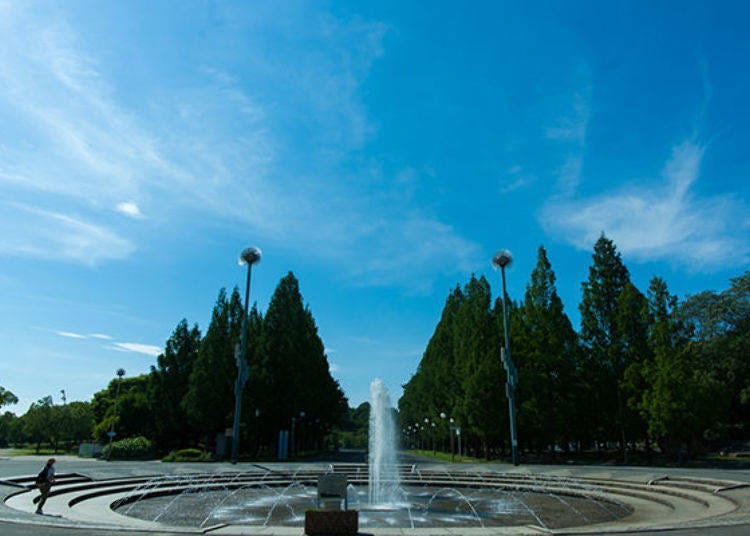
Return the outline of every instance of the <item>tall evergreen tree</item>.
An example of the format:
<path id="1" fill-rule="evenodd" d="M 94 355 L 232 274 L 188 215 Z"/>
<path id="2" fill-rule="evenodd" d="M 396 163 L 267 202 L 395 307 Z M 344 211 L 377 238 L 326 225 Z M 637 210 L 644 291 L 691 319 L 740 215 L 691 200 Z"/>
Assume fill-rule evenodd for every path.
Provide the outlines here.
<path id="1" fill-rule="evenodd" d="M 649 320 L 648 315 L 648 303 L 645 297 L 631 282 L 627 282 L 618 297 L 616 318 L 617 334 L 617 353 L 613 353 L 615 375 L 619 378 L 618 391 L 618 418 L 620 422 L 620 440 L 623 445 L 625 457 L 627 462 L 627 445 L 629 441 L 647 437 L 647 427 L 639 412 L 639 407 L 646 384 L 644 373 L 646 368 L 653 358 L 648 339 Z"/>
<path id="2" fill-rule="evenodd" d="M 460 374 L 463 397 L 458 416 L 469 435 L 478 439 L 475 449 L 489 458 L 491 448 L 500 444 L 501 440 L 508 435 L 506 400 L 504 394 L 505 374 L 500 364 L 500 332 L 497 317 L 493 312 L 490 285 L 483 276 L 478 279 L 472 275 L 463 292 L 465 298 L 461 303 L 456 314 L 453 334 L 456 369 Z"/>
<path id="3" fill-rule="evenodd" d="M 212 313 L 210 324 L 201 345 L 190 376 L 190 385 L 182 403 L 189 423 L 211 440 L 214 434 L 231 425 L 234 407 L 234 385 L 237 374 L 234 352 L 235 345 L 239 342 L 239 337 L 244 311 L 238 291 L 235 287 L 230 298 L 227 298 L 225 289 L 221 289 Z"/>
<path id="4" fill-rule="evenodd" d="M 155 440 L 158 446 L 163 449 L 173 448 L 192 443 L 196 440 L 181 402 L 190 388 L 190 376 L 197 358 L 201 342 L 201 334 L 196 324 L 191 329 L 184 318 L 177 326 L 166 343 L 164 352 L 157 357 L 157 365 L 151 367 L 149 397 L 149 402 L 154 409 L 155 431 Z"/>
<path id="5" fill-rule="evenodd" d="M 513 333 L 514 358 L 519 369 L 519 436 L 524 443 L 542 447 L 560 443 L 567 447 L 567 441 L 576 429 L 575 396 L 578 391 L 577 365 L 580 355 L 577 337 L 556 290 L 556 277 L 544 248 L 540 245 L 536 264 L 531 276 Z"/>
<path id="6" fill-rule="evenodd" d="M 602 234 L 594 246 L 593 262 L 589 269 L 589 277 L 582 285 L 583 296 L 579 307 L 581 315 L 581 340 L 585 348 L 584 377 L 586 381 L 589 401 L 598 410 L 595 415 L 589 415 L 592 421 L 589 425 L 597 436 L 609 440 L 621 440 L 625 430 L 624 415 L 624 402 L 620 384 L 623 372 L 622 363 L 622 351 L 618 334 L 617 308 L 619 296 L 629 281 L 629 274 L 614 243 Z"/>
<path id="7" fill-rule="evenodd" d="M 348 405 L 340 387 L 330 374 L 329 364 L 311 312 L 303 303 L 298 281 L 290 271 L 279 283 L 272 297 L 263 320 L 254 390 L 259 396 L 258 403 L 261 414 L 273 433 L 280 428 L 289 428 L 294 417 L 298 427 L 305 427 L 307 437 L 313 436 L 317 441 L 346 415 Z"/>
<path id="8" fill-rule="evenodd" d="M 421 421 L 426 417 L 433 417 L 443 413 L 457 418 L 461 408 L 463 393 L 459 375 L 456 370 L 454 344 L 456 314 L 464 298 L 461 288 L 457 285 L 447 298 L 439 321 L 421 359 L 416 372 L 404 386 L 404 392 L 399 402 L 399 414 L 403 425 L 408 426 Z"/>

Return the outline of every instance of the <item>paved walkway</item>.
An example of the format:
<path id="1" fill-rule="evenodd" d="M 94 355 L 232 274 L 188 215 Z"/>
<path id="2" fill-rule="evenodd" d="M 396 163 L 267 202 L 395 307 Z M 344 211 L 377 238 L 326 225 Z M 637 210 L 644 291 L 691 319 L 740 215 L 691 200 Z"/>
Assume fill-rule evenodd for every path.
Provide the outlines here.
<path id="1" fill-rule="evenodd" d="M 509 465 L 479 464 L 425 464 L 419 466 L 425 469 L 450 470 L 476 472 L 494 471 L 577 477 L 646 481 L 666 475 L 693 478 L 731 480 L 750 483 L 750 470 L 706 470 L 697 469 L 591 466 L 544 466 L 540 465 L 515 467 Z M 56 456 L 58 473 L 79 473 L 96 480 L 108 479 L 121 477 L 154 476 L 166 474 L 209 473 L 258 469 L 254 464 L 221 464 L 138 462 L 109 462 L 66 456 Z M 42 536 L 69 536 L 73 534 L 85 536 L 100 536 L 112 534 L 114 530 L 91 528 L 71 524 L 55 518 L 43 519 L 30 513 L 11 508 L 3 501 L 0 505 L 0 535 L 5 536 L 18 536 L 30 534 Z M 667 533 L 682 536 L 710 535 L 745 536 L 750 534 L 750 487 L 742 487 L 721 494 L 738 503 L 738 508 L 729 514 L 694 522 L 685 527 L 674 527 Z M 36 475 L 48 457 L 36 456 L 0 457 L 0 480 L 10 477 Z M 137 530 L 134 526 L 133 530 L 118 528 L 133 536 L 174 535 L 180 534 L 175 532 Z M 318 464 L 262 464 L 272 468 L 288 470 L 327 465 L 322 462 Z M 0 496 L 4 499 L 20 489 L 7 485 L 0 485 Z M 663 530 L 646 530 L 637 533 L 646 536 L 665 534 Z M 551 532 L 562 534 L 576 534 L 575 530 Z M 257 534 L 268 533 L 259 527 Z M 494 533 L 490 528 L 485 534 Z M 297 529 L 300 536 L 303 530 Z"/>

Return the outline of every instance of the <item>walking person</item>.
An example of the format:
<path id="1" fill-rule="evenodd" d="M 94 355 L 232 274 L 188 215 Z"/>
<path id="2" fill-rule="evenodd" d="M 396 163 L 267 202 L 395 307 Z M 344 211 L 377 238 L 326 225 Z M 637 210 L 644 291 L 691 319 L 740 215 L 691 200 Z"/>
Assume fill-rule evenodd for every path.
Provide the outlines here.
<path id="1" fill-rule="evenodd" d="M 41 470 L 36 479 L 36 484 L 40 491 L 40 494 L 37 505 L 36 514 L 43 514 L 42 509 L 49 495 L 51 487 L 55 480 L 55 470 L 54 465 L 56 461 L 55 458 L 50 458 L 42 470 Z"/>

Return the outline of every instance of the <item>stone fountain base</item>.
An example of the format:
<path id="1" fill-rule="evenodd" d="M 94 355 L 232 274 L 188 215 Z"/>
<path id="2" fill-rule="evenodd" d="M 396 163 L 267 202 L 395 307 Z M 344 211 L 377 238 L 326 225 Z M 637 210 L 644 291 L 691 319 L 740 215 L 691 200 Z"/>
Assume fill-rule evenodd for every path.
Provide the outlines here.
<path id="1" fill-rule="evenodd" d="M 358 511 L 354 510 L 307 510 L 305 516 L 305 534 L 309 536 L 336 535 L 356 535 L 358 532 Z"/>

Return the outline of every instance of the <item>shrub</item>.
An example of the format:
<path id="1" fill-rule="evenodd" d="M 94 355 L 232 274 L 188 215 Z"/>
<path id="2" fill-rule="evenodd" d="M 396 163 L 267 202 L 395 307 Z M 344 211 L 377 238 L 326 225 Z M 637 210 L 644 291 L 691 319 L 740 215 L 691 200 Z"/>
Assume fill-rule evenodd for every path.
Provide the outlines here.
<path id="1" fill-rule="evenodd" d="M 146 438 L 142 436 L 127 438 L 112 443 L 111 448 L 108 444 L 103 451 L 103 457 L 107 459 L 149 459 L 155 457 L 155 451 L 154 444 Z"/>
<path id="2" fill-rule="evenodd" d="M 167 462 L 199 462 L 212 461 L 212 457 L 211 454 L 200 449 L 194 448 L 190 448 L 186 449 L 174 450 L 164 457 L 162 461 Z"/>

